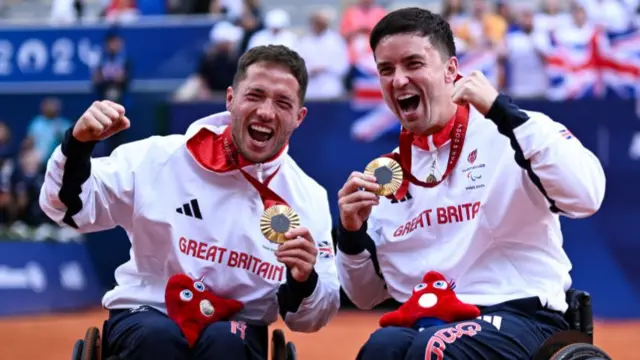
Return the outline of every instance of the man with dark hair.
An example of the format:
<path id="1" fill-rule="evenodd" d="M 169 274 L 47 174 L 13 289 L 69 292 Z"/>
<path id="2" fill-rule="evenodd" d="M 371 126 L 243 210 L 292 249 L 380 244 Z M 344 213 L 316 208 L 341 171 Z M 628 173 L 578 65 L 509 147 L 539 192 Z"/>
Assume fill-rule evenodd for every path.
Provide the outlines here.
<path id="1" fill-rule="evenodd" d="M 374 169 L 352 173 L 339 193 L 340 223 L 337 237 L 339 278 L 346 293 L 359 308 L 370 309 L 390 298 L 403 303 L 415 292 L 431 286 L 441 289 L 453 288 L 461 301 L 479 307 L 481 317 L 460 322 L 427 325 L 417 322 L 409 327 L 383 327 L 374 332 L 359 352 L 358 359 L 396 360 L 409 359 L 528 359 L 550 335 L 569 327 L 562 317 L 567 308 L 565 293 L 571 283 L 571 264 L 563 249 L 559 217 L 584 218 L 598 211 L 604 197 L 605 178 L 601 164 L 563 125 L 538 112 L 521 110 L 506 96 L 498 93 L 480 71 L 464 77 L 459 75 L 452 30 L 441 16 L 420 8 L 405 8 L 390 13 L 377 24 L 370 37 L 385 100 L 403 125 L 398 148 L 383 158 L 397 162 L 400 177 L 395 183 L 376 177 Z M 449 281 L 421 284 L 422 276 L 430 270 L 443 274 Z M 436 294 L 431 294 L 419 305 L 428 308 L 439 302 Z"/>
<path id="2" fill-rule="evenodd" d="M 227 111 L 204 118 L 192 124 L 184 135 L 156 136 L 120 146 L 108 157 L 91 159 L 91 152 L 96 143 L 131 126 L 123 106 L 109 101 L 95 102 L 67 132 L 61 147 L 57 148 L 48 163 L 46 179 L 41 191 L 40 204 L 46 214 L 60 224 L 68 225 L 84 233 L 120 227 L 125 229 L 132 243 L 131 259 L 115 271 L 117 286 L 103 297 L 103 306 L 110 310 L 104 337 L 109 353 L 128 359 L 266 359 L 268 344 L 267 326 L 276 321 L 279 313 L 292 331 L 315 332 L 327 324 L 339 308 L 339 286 L 333 255 L 330 212 L 326 190 L 304 173 L 287 153 L 289 138 L 306 116 L 307 110 L 303 105 L 307 81 L 306 63 L 295 52 L 283 46 L 262 46 L 249 50 L 240 60 L 235 82 L 226 92 Z M 215 322 L 204 329 L 195 344 L 189 343 L 172 316 L 168 316 L 165 289 L 168 279 L 179 272 L 191 276 L 197 291 L 207 288 L 217 296 L 242 302 L 245 308 L 224 321 Z M 206 315 L 220 310 L 200 303 L 200 311 Z M 192 299 L 188 293 L 180 293 L 183 302 Z M 227 127 L 210 124 L 231 123 Z"/>

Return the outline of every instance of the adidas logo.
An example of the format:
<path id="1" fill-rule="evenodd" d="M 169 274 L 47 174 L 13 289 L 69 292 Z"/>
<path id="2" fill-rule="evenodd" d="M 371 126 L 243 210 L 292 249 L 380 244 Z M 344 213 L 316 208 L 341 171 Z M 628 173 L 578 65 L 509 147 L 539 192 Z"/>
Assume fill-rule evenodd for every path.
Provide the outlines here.
<path id="1" fill-rule="evenodd" d="M 202 219 L 202 217 L 197 200 L 198 199 L 193 199 L 188 203 L 185 204 L 181 207 L 176 208 L 176 213 L 183 214 L 190 217 L 194 217 L 198 219 Z"/>

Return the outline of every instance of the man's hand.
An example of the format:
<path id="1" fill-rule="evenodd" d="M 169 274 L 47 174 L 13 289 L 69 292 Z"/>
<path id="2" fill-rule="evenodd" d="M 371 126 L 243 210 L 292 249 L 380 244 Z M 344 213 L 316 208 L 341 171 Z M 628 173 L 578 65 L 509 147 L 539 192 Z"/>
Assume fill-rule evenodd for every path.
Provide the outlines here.
<path id="1" fill-rule="evenodd" d="M 379 204 L 379 196 L 374 193 L 380 187 L 377 183 L 375 177 L 366 175 L 359 172 L 353 172 L 345 184 L 338 193 L 338 202 L 342 226 L 349 231 L 356 231 L 360 229 L 369 216 L 373 206 Z"/>
<path id="2" fill-rule="evenodd" d="M 125 109 L 123 106 L 108 100 L 97 101 L 92 104 L 80 118 L 76 123 L 73 129 L 72 134 L 74 138 L 81 142 L 100 141 L 105 139 L 117 133 L 130 127 L 130 120 L 125 116 Z"/>
<path id="3" fill-rule="evenodd" d="M 481 114 L 486 115 L 495 101 L 499 94 L 482 72 L 478 71 L 474 71 L 469 76 L 465 76 L 456 83 L 453 94 L 453 102 L 459 105 L 470 104 L 478 110 Z"/>
<path id="4" fill-rule="evenodd" d="M 285 235 L 289 240 L 279 246 L 275 253 L 277 260 L 285 265 L 290 269 L 292 277 L 299 282 L 304 282 L 308 279 L 312 272 L 317 259 L 318 251 L 309 230 L 303 227 L 299 227 L 292 230 Z"/>

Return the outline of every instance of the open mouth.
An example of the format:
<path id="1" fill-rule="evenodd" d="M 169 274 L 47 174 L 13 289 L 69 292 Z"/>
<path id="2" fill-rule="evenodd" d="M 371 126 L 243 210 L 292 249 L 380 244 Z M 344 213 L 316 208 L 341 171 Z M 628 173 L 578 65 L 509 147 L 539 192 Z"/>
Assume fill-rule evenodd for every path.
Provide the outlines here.
<path id="1" fill-rule="evenodd" d="M 397 101 L 399 106 L 402 111 L 406 113 L 415 111 L 419 105 L 420 103 L 420 96 L 418 95 L 402 95 L 397 98 Z"/>
<path id="2" fill-rule="evenodd" d="M 254 140 L 258 142 L 263 143 L 269 141 L 273 136 L 274 131 L 266 127 L 255 124 L 251 124 L 248 129 L 249 136 Z"/>

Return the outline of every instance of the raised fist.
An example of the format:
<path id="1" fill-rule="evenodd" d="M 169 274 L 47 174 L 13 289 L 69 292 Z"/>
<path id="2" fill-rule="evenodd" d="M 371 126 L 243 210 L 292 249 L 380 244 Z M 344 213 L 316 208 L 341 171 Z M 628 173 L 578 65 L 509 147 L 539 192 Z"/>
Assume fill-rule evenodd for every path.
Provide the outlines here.
<path id="1" fill-rule="evenodd" d="M 456 82 L 452 99 L 455 104 L 462 105 L 468 103 L 475 107 L 481 114 L 486 115 L 498 96 L 498 92 L 482 72 L 478 71 L 474 71 L 469 75 L 464 77 Z"/>
<path id="2" fill-rule="evenodd" d="M 74 126 L 72 134 L 74 138 L 81 142 L 100 141 L 105 139 L 117 133 L 130 127 L 130 120 L 125 116 L 125 109 L 123 106 L 107 100 L 96 101 L 87 109 Z"/>

